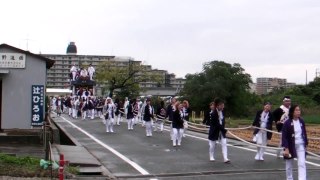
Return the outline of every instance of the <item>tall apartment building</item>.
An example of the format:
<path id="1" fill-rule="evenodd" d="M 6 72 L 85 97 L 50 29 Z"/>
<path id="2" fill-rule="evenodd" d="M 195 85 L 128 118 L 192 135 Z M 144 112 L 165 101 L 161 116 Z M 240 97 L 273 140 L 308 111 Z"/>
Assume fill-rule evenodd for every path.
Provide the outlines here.
<path id="1" fill-rule="evenodd" d="M 43 54 L 41 55 L 50 59 L 55 60 L 55 63 L 53 67 L 47 71 L 47 87 L 51 88 L 66 89 L 70 89 L 70 70 L 73 64 L 77 67 L 81 67 L 83 65 L 87 65 L 91 64 L 96 69 L 97 65 L 102 62 L 109 61 L 116 62 L 115 64 L 118 66 L 123 66 L 129 68 L 130 64 L 141 64 L 141 61 L 137 61 L 132 58 L 128 57 L 113 56 L 91 55 L 77 55 L 77 48 L 74 42 L 70 42 L 67 48 L 66 54 Z M 176 79 L 175 74 L 169 73 L 165 70 L 152 69 L 151 65 L 144 65 L 146 70 L 158 75 L 160 78 L 160 82 L 143 82 L 139 85 L 144 88 L 158 88 L 158 91 L 161 91 L 161 88 L 177 88 L 182 89 L 186 79 L 180 78 Z"/>
<path id="2" fill-rule="evenodd" d="M 256 92 L 258 95 L 267 94 L 273 91 L 274 89 L 285 88 L 291 87 L 295 85 L 295 83 L 288 83 L 286 79 L 276 78 L 260 77 L 262 78 L 257 78 L 256 88 Z"/>

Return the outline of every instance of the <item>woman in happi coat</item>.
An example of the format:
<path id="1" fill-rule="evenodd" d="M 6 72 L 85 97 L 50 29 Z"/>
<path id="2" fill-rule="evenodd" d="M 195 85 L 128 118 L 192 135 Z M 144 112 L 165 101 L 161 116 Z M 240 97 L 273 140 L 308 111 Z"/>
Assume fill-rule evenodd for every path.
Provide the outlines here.
<path id="1" fill-rule="evenodd" d="M 264 158 L 265 146 L 267 146 L 267 141 L 270 140 L 271 140 L 272 134 L 271 132 L 263 130 L 264 129 L 272 130 L 273 114 L 272 116 L 271 107 L 272 106 L 270 102 L 265 102 L 264 105 L 263 110 L 261 110 L 257 111 L 255 118 L 252 125 L 253 126 L 258 127 L 254 129 L 254 134 L 253 132 L 254 138 L 258 146 L 257 147 L 257 152 L 255 158 L 255 160 L 260 161 L 264 161 Z M 260 128 L 262 129 L 257 129 Z"/>
<path id="2" fill-rule="evenodd" d="M 301 116 L 301 111 L 299 105 L 295 105 L 289 108 L 289 119 L 284 122 L 282 129 L 282 146 L 284 149 L 283 156 L 286 162 L 286 174 L 287 180 L 293 179 L 293 166 L 294 158 L 297 158 L 298 170 L 298 180 L 307 180 L 306 171 L 306 149 L 308 144 L 308 140 L 306 130 L 305 123 Z"/>
<path id="3" fill-rule="evenodd" d="M 221 99 L 217 98 L 210 105 L 211 110 L 210 115 L 210 125 L 208 138 L 209 140 L 209 151 L 210 161 L 215 161 L 215 146 L 217 141 L 219 141 L 221 145 L 223 158 L 225 163 L 230 163 L 230 160 L 228 159 L 227 150 L 227 142 L 226 135 L 227 131 L 225 128 L 225 122 L 224 107 L 224 103 Z"/>
<path id="4" fill-rule="evenodd" d="M 172 126 L 173 134 L 173 146 L 175 147 L 176 145 L 180 146 L 181 144 L 182 139 L 183 135 L 184 128 L 183 123 L 184 123 L 183 118 L 182 108 L 183 108 L 182 104 L 181 104 L 178 102 L 176 102 L 173 108 Z"/>

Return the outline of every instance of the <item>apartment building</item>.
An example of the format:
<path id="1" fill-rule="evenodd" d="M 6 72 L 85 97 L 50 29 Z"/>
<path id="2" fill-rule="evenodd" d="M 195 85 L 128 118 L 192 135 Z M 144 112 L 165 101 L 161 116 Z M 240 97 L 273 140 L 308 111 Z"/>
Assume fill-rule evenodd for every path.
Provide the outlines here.
<path id="1" fill-rule="evenodd" d="M 68 46 L 65 54 L 42 54 L 42 56 L 56 61 L 53 67 L 47 71 L 47 87 L 50 88 L 67 89 L 71 88 L 70 81 L 70 70 L 73 65 L 77 67 L 81 67 L 84 65 L 86 66 L 90 64 L 96 69 L 97 65 L 102 62 L 109 61 L 115 62 L 114 64 L 117 66 L 129 67 L 133 64 L 141 64 L 141 61 L 137 61 L 130 57 L 115 56 L 93 55 L 77 55 L 77 48 L 74 42 L 70 42 Z M 152 69 L 152 65 L 144 65 L 145 69 L 151 73 L 159 75 L 160 78 L 158 82 L 141 82 L 140 86 L 144 88 L 158 88 L 158 91 L 161 91 L 161 88 L 167 88 L 182 89 L 186 79 L 180 78 L 176 78 L 173 73 L 169 73 L 165 70 Z"/>
<path id="2" fill-rule="evenodd" d="M 276 78 L 263 77 L 259 77 L 261 78 L 257 78 L 256 89 L 256 93 L 259 95 L 267 94 L 271 92 L 276 89 L 285 88 L 287 88 L 292 87 L 296 85 L 295 83 L 289 83 L 288 84 L 287 79 Z"/>

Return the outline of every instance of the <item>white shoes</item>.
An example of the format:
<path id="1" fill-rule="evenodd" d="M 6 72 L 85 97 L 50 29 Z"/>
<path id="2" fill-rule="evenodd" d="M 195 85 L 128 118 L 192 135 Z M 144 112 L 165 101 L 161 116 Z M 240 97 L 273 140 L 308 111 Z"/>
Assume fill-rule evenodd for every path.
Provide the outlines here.
<path id="1" fill-rule="evenodd" d="M 214 157 L 210 157 L 210 161 L 215 161 Z"/>
<path id="2" fill-rule="evenodd" d="M 261 158 L 259 154 L 256 154 L 255 159 L 257 161 L 264 161 L 264 158 L 262 156 Z"/>

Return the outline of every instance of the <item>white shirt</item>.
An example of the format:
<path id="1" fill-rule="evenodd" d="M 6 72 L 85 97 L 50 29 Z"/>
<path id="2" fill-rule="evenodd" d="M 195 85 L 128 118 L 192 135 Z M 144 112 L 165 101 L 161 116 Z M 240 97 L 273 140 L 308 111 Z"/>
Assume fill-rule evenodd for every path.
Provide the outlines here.
<path id="1" fill-rule="evenodd" d="M 70 70 L 72 72 L 76 72 L 77 70 L 75 66 L 72 66 Z"/>
<path id="2" fill-rule="evenodd" d="M 282 122 L 286 121 L 289 117 L 288 116 L 289 112 L 289 108 L 288 108 L 283 105 L 280 106 L 280 107 L 285 113 L 281 116 L 280 121 L 281 122 Z"/>
<path id="3" fill-rule="evenodd" d="M 88 69 L 89 74 L 90 73 L 94 73 L 95 71 L 95 70 L 91 65 Z"/>
<path id="4" fill-rule="evenodd" d="M 222 121 L 224 117 L 223 116 L 222 111 L 220 111 L 217 109 L 218 114 L 219 118 L 219 122 L 221 126 L 222 125 Z"/>
<path id="5" fill-rule="evenodd" d="M 261 114 L 261 116 L 260 121 L 261 119 L 260 127 L 262 128 L 266 128 L 267 125 L 269 112 L 267 112 L 263 111 Z"/>
<path id="6" fill-rule="evenodd" d="M 302 136 L 302 130 L 301 125 L 299 120 L 293 120 L 294 129 L 295 137 L 295 144 L 303 144 L 304 142 Z"/>
<path id="7" fill-rule="evenodd" d="M 108 118 L 112 118 L 112 114 L 115 107 L 114 104 L 110 103 L 107 103 L 106 108 L 106 110 L 109 116 Z"/>

